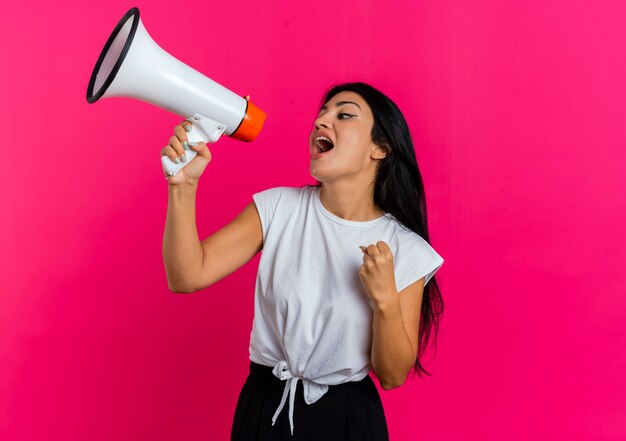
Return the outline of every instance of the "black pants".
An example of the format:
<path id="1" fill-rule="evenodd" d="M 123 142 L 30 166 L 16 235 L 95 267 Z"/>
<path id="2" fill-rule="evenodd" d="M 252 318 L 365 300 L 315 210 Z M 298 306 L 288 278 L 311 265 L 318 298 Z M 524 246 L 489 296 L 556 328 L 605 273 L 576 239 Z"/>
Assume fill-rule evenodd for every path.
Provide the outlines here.
<path id="1" fill-rule="evenodd" d="M 369 375 L 357 382 L 349 382 L 329 386 L 329 390 L 316 403 L 308 404 L 304 401 L 302 380 L 297 382 L 293 416 L 294 432 L 291 436 L 288 414 L 290 408 L 288 399 L 272 427 L 272 418 L 281 401 L 286 383 L 274 376 L 271 367 L 258 364 L 251 361 L 249 374 L 242 388 L 236 407 L 230 441 L 389 441 L 388 431 L 383 408 L 377 388 Z"/>

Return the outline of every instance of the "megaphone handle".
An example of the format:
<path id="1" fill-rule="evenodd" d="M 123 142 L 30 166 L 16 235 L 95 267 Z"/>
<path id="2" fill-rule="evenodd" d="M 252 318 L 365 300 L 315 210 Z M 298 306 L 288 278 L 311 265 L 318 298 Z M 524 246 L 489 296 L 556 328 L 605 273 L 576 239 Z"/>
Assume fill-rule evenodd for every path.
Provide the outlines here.
<path id="1" fill-rule="evenodd" d="M 197 113 L 187 118 L 192 124 L 191 131 L 187 132 L 187 139 L 191 142 L 197 142 L 214 143 L 220 138 L 226 128 L 224 124 L 214 121 Z M 174 176 L 184 167 L 188 164 L 197 156 L 197 152 L 191 150 L 185 151 L 186 161 L 179 164 L 174 162 L 167 156 L 161 156 L 163 167 L 170 176 Z"/>

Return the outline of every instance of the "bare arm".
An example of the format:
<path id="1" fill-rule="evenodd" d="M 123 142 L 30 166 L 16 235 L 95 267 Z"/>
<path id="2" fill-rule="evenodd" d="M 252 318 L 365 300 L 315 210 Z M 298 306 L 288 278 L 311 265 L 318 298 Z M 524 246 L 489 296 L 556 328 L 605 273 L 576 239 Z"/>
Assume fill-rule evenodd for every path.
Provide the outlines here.
<path id="1" fill-rule="evenodd" d="M 418 328 L 425 278 L 423 277 L 398 293 L 394 292 L 385 303 L 375 304 L 373 318 L 373 333 L 371 357 L 373 369 L 383 389 L 388 390 L 404 384 L 411 369 L 417 358 L 418 342 Z"/>
<path id="2" fill-rule="evenodd" d="M 203 250 L 200 244 L 195 219 L 195 205 L 197 183 L 186 185 L 169 186 L 167 215 L 163 241 L 163 256 L 169 289 L 176 292 L 192 292 L 191 288 L 194 277 L 201 271 L 203 259 Z"/>
<path id="3" fill-rule="evenodd" d="M 263 249 L 263 234 L 261 221 L 255 203 L 251 202 L 228 224 L 200 243 L 204 253 L 204 260 L 201 270 L 198 274 L 194 285 L 196 290 L 206 288 L 227 276 L 243 266 Z"/>
<path id="4" fill-rule="evenodd" d="M 163 253 L 169 287 L 172 291 L 182 293 L 191 293 L 210 286 L 243 266 L 263 248 L 263 235 L 261 221 L 254 202 L 249 203 L 234 220 L 201 242 L 199 241 L 195 218 L 195 200 L 197 185 L 170 188 L 167 217 L 163 245 Z"/>

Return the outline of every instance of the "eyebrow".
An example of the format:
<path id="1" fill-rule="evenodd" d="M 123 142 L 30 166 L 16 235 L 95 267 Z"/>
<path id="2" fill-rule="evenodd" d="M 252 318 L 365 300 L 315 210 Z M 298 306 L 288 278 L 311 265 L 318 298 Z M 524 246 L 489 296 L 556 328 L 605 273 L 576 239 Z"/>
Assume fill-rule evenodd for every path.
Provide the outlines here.
<path id="1" fill-rule="evenodd" d="M 360 106 L 356 102 L 350 101 L 340 101 L 336 103 L 336 107 L 339 107 L 345 104 L 353 104 L 357 106 L 360 110 L 362 110 Z M 325 106 L 324 104 L 321 109 L 322 110 L 326 110 L 327 108 L 326 104 Z"/>

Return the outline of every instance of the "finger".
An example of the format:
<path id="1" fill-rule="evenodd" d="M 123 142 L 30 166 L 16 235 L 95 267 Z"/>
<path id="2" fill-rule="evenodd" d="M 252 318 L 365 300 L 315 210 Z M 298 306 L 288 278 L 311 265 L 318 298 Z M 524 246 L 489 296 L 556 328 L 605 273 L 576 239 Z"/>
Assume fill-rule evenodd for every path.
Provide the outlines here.
<path id="1" fill-rule="evenodd" d="M 376 245 L 381 252 L 381 253 L 385 253 L 389 252 L 390 253 L 391 251 L 388 245 L 383 241 L 378 241 L 376 244 Z"/>
<path id="2" fill-rule="evenodd" d="M 191 121 L 187 120 L 183 120 L 179 125 L 175 127 L 174 131 L 176 136 L 179 140 L 184 150 L 190 150 L 188 134 L 192 129 L 192 125 Z"/>
<path id="3" fill-rule="evenodd" d="M 368 253 L 370 256 L 374 256 L 380 254 L 382 254 L 381 253 L 377 246 L 372 244 L 371 244 L 367 247 Z"/>
<path id="4" fill-rule="evenodd" d="M 182 144 L 177 137 L 175 135 L 171 137 L 169 141 L 169 145 L 174 149 L 176 156 L 179 160 L 177 163 L 185 162 L 185 154 L 184 156 L 185 150 Z"/>
<path id="5" fill-rule="evenodd" d="M 187 132 L 182 124 L 175 127 L 174 130 L 175 135 L 183 147 L 184 150 L 188 150 L 189 146 L 188 145 L 188 139 Z"/>
<path id="6" fill-rule="evenodd" d="M 196 141 L 198 142 L 191 142 L 189 143 L 190 149 L 191 149 L 198 152 L 202 150 L 206 147 L 207 147 L 206 143 L 201 141 Z"/>
<path id="7" fill-rule="evenodd" d="M 175 150 L 169 145 L 164 148 L 163 148 L 161 152 L 161 156 L 167 156 L 172 162 L 176 162 L 177 155 Z"/>
<path id="8" fill-rule="evenodd" d="M 363 246 L 359 246 L 359 247 L 363 253 L 367 254 L 367 248 Z"/>

